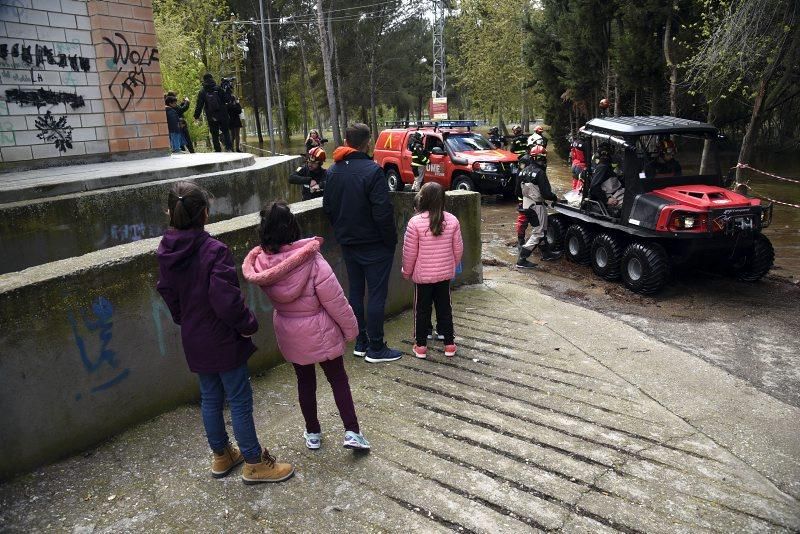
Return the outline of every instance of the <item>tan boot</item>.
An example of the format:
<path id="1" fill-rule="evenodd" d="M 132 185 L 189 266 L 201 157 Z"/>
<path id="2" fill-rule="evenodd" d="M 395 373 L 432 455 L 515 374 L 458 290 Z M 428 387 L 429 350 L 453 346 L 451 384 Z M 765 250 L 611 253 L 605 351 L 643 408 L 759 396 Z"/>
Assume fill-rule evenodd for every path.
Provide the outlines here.
<path id="1" fill-rule="evenodd" d="M 294 468 L 291 464 L 285 463 L 277 463 L 275 457 L 274 459 L 265 448 L 262 455 L 261 462 L 253 464 L 245 462 L 242 472 L 242 479 L 245 484 L 256 484 L 264 482 L 279 482 L 284 481 L 292 477 L 294 473 Z"/>
<path id="2" fill-rule="evenodd" d="M 214 478 L 221 478 L 227 475 L 233 469 L 244 461 L 244 458 L 237 447 L 230 444 L 228 444 L 222 454 L 213 453 L 213 458 L 211 471 Z"/>

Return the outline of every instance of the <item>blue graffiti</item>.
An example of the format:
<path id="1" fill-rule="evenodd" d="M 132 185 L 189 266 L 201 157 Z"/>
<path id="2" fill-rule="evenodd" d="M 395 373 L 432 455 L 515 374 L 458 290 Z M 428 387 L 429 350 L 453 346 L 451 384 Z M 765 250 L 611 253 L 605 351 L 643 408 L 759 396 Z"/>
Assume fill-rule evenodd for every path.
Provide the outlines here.
<path id="1" fill-rule="evenodd" d="M 113 304 L 102 296 L 91 303 L 91 318 L 87 310 L 81 310 L 81 322 L 86 330 L 91 333 L 96 333 L 100 342 L 100 349 L 98 354 L 90 355 L 84 337 L 80 334 L 78 321 L 72 312 L 68 312 L 68 317 L 83 366 L 88 374 L 92 375 L 106 365 L 113 369 L 117 369 L 120 365 L 116 359 L 116 353 L 108 347 L 113 335 Z M 94 393 L 108 389 L 125 379 L 130 373 L 129 369 L 125 368 L 113 378 L 90 389 Z M 75 397 L 80 400 L 80 393 Z M 92 356 L 97 356 L 93 360 Z"/>

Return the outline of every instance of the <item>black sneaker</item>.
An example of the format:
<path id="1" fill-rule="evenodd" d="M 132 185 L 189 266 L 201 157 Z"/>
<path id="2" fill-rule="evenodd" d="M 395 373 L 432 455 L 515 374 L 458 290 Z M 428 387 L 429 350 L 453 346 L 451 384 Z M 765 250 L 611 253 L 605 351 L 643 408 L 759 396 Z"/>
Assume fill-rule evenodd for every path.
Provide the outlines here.
<path id="1" fill-rule="evenodd" d="M 398 360 L 403 356 L 401 351 L 389 348 L 385 342 L 381 349 L 368 349 L 366 353 L 365 360 L 366 362 L 373 363 L 388 362 Z"/>
<path id="2" fill-rule="evenodd" d="M 354 348 L 353 352 L 354 356 L 359 357 L 364 357 L 368 351 L 369 343 L 368 341 L 361 341 L 357 339 Z"/>
<path id="3" fill-rule="evenodd" d="M 536 264 L 527 260 L 528 259 L 520 259 L 516 262 L 516 266 L 517 268 L 526 269 L 532 269 L 536 267 Z"/>

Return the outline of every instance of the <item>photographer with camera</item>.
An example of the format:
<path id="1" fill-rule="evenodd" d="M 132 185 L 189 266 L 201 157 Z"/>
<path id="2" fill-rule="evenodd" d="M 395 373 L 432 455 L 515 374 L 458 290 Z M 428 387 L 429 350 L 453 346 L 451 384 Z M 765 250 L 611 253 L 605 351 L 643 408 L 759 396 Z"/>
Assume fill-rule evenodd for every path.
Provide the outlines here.
<path id="1" fill-rule="evenodd" d="M 223 78 L 223 86 L 218 86 L 211 74 L 207 73 L 203 77 L 202 88 L 198 94 L 194 114 L 195 121 L 199 121 L 201 113 L 205 112 L 215 152 L 222 152 L 219 138 L 222 134 L 223 142 L 227 151 L 233 151 L 229 127 L 229 115 L 228 108 L 230 101 L 230 79 Z M 229 89 L 227 93 L 224 88 L 225 84 Z"/>

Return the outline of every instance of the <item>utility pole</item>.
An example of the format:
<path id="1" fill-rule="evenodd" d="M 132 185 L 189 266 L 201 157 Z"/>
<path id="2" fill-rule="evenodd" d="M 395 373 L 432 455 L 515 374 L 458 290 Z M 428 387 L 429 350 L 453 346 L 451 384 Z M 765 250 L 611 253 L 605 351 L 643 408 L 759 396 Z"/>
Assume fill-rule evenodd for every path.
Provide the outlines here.
<path id="1" fill-rule="evenodd" d="M 446 97 L 446 77 L 445 54 L 444 32 L 445 18 L 445 10 L 448 6 L 448 0 L 433 0 L 434 6 L 433 39 L 433 80 L 432 97 Z"/>
<path id="2" fill-rule="evenodd" d="M 268 131 L 270 142 L 270 150 L 273 155 L 275 154 L 275 149 L 274 132 L 272 119 L 271 90 L 269 68 L 267 53 L 266 35 L 265 26 L 267 22 L 264 17 L 264 11 L 263 0 L 259 0 L 262 51 L 266 92 L 265 98 L 267 110 Z"/>

